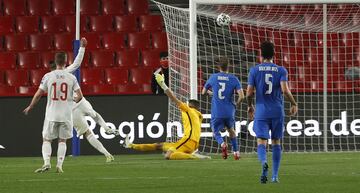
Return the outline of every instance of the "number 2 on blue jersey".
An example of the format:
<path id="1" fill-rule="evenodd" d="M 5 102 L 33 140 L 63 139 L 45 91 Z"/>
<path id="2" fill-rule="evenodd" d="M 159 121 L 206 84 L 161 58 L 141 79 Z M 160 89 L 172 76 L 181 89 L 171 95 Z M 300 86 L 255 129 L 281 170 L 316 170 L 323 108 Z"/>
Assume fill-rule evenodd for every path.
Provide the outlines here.
<path id="1" fill-rule="evenodd" d="M 225 90 L 226 86 L 227 85 L 223 82 L 219 82 L 220 87 L 221 87 L 218 91 L 218 98 L 221 99 L 225 99 L 225 96 L 222 95 Z"/>
<path id="2" fill-rule="evenodd" d="M 268 88 L 265 93 L 266 94 L 271 94 L 273 89 L 272 90 L 273 84 L 271 79 L 273 78 L 272 74 L 265 74 L 265 82 L 268 86 Z"/>

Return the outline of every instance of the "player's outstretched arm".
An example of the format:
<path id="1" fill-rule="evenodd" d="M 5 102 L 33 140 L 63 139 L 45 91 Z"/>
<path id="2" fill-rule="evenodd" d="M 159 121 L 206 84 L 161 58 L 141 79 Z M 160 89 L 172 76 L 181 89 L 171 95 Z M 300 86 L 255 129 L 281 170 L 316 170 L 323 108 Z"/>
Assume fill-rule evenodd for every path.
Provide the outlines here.
<path id="1" fill-rule="evenodd" d="M 39 88 L 33 97 L 31 102 L 29 106 L 24 109 L 23 112 L 25 115 L 29 115 L 28 114 L 34 107 L 38 102 L 41 98 L 41 97 L 45 92 L 41 89 Z"/>
<path id="2" fill-rule="evenodd" d="M 182 103 L 179 99 L 177 99 L 175 95 L 173 93 L 168 87 L 165 83 L 164 79 L 164 75 L 157 73 L 155 73 L 155 78 L 157 82 L 164 91 L 164 92 L 170 99 L 172 101 L 178 106 Z"/>
<path id="3" fill-rule="evenodd" d="M 80 66 L 82 62 L 84 56 L 85 50 L 85 48 L 87 44 L 87 40 L 85 38 L 81 38 L 80 43 L 80 47 L 78 51 L 78 53 L 73 63 L 66 68 L 66 71 L 70 73 L 72 73 L 77 70 Z"/>
<path id="4" fill-rule="evenodd" d="M 253 105 L 254 91 L 254 87 L 250 85 L 248 85 L 246 95 L 248 107 L 248 118 L 249 120 L 253 120 L 254 116 L 254 114 L 255 110 Z"/>
<path id="5" fill-rule="evenodd" d="M 286 98 L 290 101 L 291 105 L 290 110 L 290 116 L 292 116 L 296 115 L 296 114 L 298 110 L 297 104 L 288 86 L 287 81 L 281 81 L 281 87 L 282 91 Z"/>

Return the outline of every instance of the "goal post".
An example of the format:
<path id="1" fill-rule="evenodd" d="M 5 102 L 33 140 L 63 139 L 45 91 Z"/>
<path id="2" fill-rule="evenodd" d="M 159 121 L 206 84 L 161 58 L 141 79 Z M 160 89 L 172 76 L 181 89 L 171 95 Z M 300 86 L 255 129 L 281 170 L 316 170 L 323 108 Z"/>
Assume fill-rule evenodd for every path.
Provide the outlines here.
<path id="1" fill-rule="evenodd" d="M 346 151 L 359 150 L 360 136 L 360 92 L 358 75 L 353 74 L 355 78 L 350 80 L 348 76 L 349 70 L 359 68 L 360 5 L 356 1 L 342 0 L 292 0 L 288 1 L 272 0 L 256 0 L 252 1 L 238 0 L 189 0 L 189 9 L 183 9 L 169 6 L 161 3 L 157 3 L 164 17 L 169 44 L 170 73 L 170 88 L 174 90 L 175 94 L 183 99 L 198 98 L 201 102 L 201 111 L 205 116 L 200 151 L 219 153 L 219 146 L 212 137 L 209 116 L 211 105 L 211 98 L 199 95 L 200 89 L 211 74 L 217 71 L 213 61 L 220 56 L 228 56 L 231 62 L 230 71 L 240 78 L 244 90 L 246 89 L 248 72 L 251 67 L 260 62 L 259 46 L 262 41 L 269 40 L 275 43 L 275 63 L 285 66 L 289 73 L 289 85 L 299 102 L 300 108 L 299 114 L 290 120 L 288 116 L 285 123 L 284 150 L 293 152 L 304 151 L 308 152 L 327 151 Z M 251 123 L 247 129 L 246 112 L 246 105 L 242 104 L 236 114 L 236 127 L 241 152 L 253 152 L 256 148 L 256 141 Z M 217 15 L 223 12 L 231 16 L 232 24 L 228 26 L 217 26 L 215 21 Z M 179 121 L 181 117 L 177 109 L 173 104 L 169 104 L 169 121 Z M 175 141 L 180 137 L 176 132 L 172 130 L 170 140 Z M 337 4 L 349 4 L 348 8 L 341 8 Z"/>

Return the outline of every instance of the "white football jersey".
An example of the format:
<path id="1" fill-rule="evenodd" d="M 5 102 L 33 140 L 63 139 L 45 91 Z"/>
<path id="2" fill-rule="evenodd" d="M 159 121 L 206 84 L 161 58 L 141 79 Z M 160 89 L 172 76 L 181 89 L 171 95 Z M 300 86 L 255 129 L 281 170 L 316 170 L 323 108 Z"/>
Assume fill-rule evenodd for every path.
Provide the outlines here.
<path id="1" fill-rule="evenodd" d="M 55 70 L 46 74 L 45 74 L 43 78 L 39 87 L 41 89 L 47 93 L 47 103 L 45 119 L 49 121 L 62 122 L 72 122 L 73 95 L 74 91 L 80 89 L 79 85 L 74 75 L 69 73 L 64 70 Z"/>

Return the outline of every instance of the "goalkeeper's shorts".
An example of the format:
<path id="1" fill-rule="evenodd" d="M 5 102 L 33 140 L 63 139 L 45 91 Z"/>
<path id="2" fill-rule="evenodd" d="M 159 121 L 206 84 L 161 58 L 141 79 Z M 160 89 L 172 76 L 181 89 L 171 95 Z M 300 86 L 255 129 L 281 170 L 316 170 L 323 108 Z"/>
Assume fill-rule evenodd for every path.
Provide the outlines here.
<path id="1" fill-rule="evenodd" d="M 185 138 L 181 138 L 181 139 L 174 143 L 166 143 L 168 142 L 163 143 L 163 151 L 170 151 L 174 152 L 178 151 L 180 152 L 187 153 L 191 154 L 192 153 L 196 150 L 198 149 L 199 143 L 191 139 Z"/>

